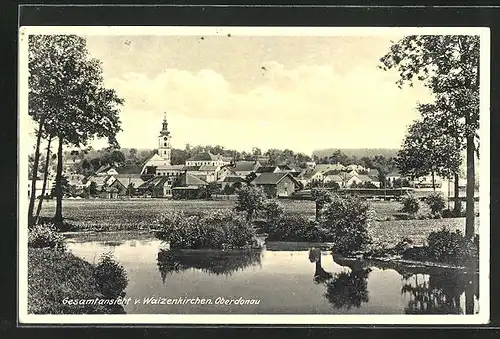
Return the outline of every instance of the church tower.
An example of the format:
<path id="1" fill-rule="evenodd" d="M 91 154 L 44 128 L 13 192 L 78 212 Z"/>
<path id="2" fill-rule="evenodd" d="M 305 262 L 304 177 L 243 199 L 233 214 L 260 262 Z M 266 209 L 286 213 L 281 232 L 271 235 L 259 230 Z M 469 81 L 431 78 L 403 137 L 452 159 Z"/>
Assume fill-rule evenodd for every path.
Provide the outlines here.
<path id="1" fill-rule="evenodd" d="M 166 118 L 166 112 L 165 114 L 162 125 L 162 129 L 160 132 L 158 139 L 159 144 L 158 145 L 158 154 L 166 161 L 167 165 L 171 165 L 171 152 L 170 137 L 170 133 L 168 130 L 168 124 Z"/>

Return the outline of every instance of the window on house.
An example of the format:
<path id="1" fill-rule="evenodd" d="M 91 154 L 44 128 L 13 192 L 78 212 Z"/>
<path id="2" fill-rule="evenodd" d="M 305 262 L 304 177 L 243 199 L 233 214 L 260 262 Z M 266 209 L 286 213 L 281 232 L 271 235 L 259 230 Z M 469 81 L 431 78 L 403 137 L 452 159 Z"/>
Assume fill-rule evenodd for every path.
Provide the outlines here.
<path id="1" fill-rule="evenodd" d="M 167 145 L 167 143 L 164 143 L 165 148 Z"/>

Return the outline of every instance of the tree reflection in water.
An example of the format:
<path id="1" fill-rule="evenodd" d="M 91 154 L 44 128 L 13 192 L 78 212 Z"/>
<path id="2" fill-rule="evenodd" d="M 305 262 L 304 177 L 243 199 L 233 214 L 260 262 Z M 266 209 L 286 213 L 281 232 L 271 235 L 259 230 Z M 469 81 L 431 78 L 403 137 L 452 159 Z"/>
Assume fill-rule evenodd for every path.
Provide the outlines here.
<path id="1" fill-rule="evenodd" d="M 314 282 L 325 284 L 326 288 L 325 296 L 335 309 L 350 309 L 354 307 L 359 308 L 364 303 L 369 301 L 367 286 L 367 279 L 371 269 L 362 266 L 359 261 L 349 260 L 344 260 L 335 256 L 333 260 L 342 266 L 346 266 L 350 268 L 350 272 L 342 272 L 334 274 L 325 271 L 321 265 L 321 250 L 314 248 L 309 251 L 309 260 L 315 264 Z"/>
<path id="2" fill-rule="evenodd" d="M 465 314 L 474 314 L 474 295 L 478 298 L 478 283 L 476 274 L 469 274 L 455 270 L 434 270 L 425 275 L 421 274 L 403 275 L 403 281 L 402 294 L 406 294 L 410 299 L 404 313 L 411 314 L 464 314 L 460 300 L 461 295 L 465 294 Z"/>
<path id="3" fill-rule="evenodd" d="M 158 254 L 157 263 L 163 282 L 165 282 L 166 276 L 171 273 L 184 271 L 192 268 L 197 269 L 209 274 L 222 275 L 230 275 L 235 272 L 243 269 L 247 267 L 261 264 L 262 250 L 227 250 L 223 251 L 219 250 L 167 250 L 161 249 Z"/>

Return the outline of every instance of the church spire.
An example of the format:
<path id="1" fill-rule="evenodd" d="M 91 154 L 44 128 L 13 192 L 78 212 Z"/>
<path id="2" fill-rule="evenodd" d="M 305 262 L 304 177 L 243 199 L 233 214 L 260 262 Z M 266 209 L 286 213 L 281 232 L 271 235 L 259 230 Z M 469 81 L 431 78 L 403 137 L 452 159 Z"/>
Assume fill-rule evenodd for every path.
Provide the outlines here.
<path id="1" fill-rule="evenodd" d="M 162 125 L 162 130 L 160 132 L 161 135 L 168 135 L 170 134 L 168 130 L 168 125 L 166 117 L 166 112 L 164 112 L 164 117 Z"/>

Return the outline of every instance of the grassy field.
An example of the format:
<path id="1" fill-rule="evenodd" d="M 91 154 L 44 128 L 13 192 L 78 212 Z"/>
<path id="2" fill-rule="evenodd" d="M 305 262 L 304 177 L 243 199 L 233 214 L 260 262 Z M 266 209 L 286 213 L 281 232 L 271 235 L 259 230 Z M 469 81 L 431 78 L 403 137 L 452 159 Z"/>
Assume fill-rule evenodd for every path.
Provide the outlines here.
<path id="1" fill-rule="evenodd" d="M 162 199 L 136 199 L 132 200 L 63 200 L 63 215 L 70 223 L 75 225 L 81 230 L 93 230 L 98 229 L 106 231 L 125 230 L 144 230 L 154 226 L 154 220 L 158 214 L 171 210 L 183 210 L 191 213 L 195 213 L 207 210 L 232 208 L 236 205 L 234 200 L 207 201 L 198 200 L 184 201 L 178 201 Z M 417 243 L 422 243 L 431 231 L 438 230 L 444 226 L 450 229 L 458 229 L 464 232 L 465 218 L 430 220 L 402 220 L 380 221 L 400 211 L 401 204 L 397 202 L 375 201 L 371 203 L 376 213 L 376 221 L 370 226 L 370 232 L 374 240 L 391 245 L 397 243 L 401 238 L 408 236 Z M 294 200 L 280 200 L 287 214 L 300 214 L 314 217 L 315 209 L 314 202 Z M 46 201 L 41 215 L 49 217 L 53 216 L 55 209 L 55 201 Z M 423 212 L 428 212 L 427 207 L 422 205 Z M 479 224 L 479 218 L 476 218 L 476 231 Z"/>

